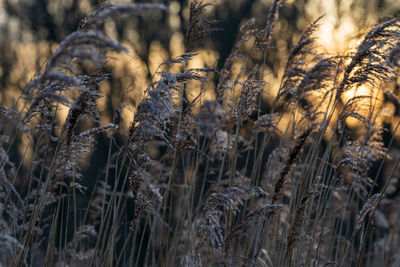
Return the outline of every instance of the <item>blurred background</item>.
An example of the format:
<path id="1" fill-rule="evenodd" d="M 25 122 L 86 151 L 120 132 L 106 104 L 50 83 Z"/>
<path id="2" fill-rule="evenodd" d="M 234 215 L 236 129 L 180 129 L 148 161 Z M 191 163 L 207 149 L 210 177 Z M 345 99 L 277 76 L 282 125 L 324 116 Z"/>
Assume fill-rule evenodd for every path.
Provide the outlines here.
<path id="1" fill-rule="evenodd" d="M 135 107 L 141 99 L 147 86 L 158 78 L 159 65 L 166 60 L 177 57 L 185 52 L 185 33 L 189 16 L 189 0 L 169 0 L 167 1 L 136 1 L 164 3 L 170 11 L 166 13 L 157 12 L 138 17 L 126 17 L 114 22 L 107 22 L 104 26 L 105 33 L 111 38 L 120 42 L 128 48 L 129 52 L 125 54 L 110 54 L 106 70 L 113 75 L 99 87 L 103 96 L 98 103 L 104 125 L 113 121 L 126 130 L 133 119 Z M 23 101 L 18 100 L 21 92 L 28 82 L 42 70 L 51 54 L 63 39 L 78 28 L 80 20 L 96 9 L 104 1 L 90 0 L 0 0 L 0 102 L 3 106 L 15 108 L 20 111 L 26 110 Z M 298 40 L 301 33 L 309 23 L 323 15 L 319 29 L 316 33 L 319 49 L 326 54 L 344 54 L 352 46 L 359 32 L 377 22 L 381 18 L 400 14 L 400 1 L 396 0 L 286 0 L 280 11 L 280 17 L 275 27 L 271 47 L 268 51 L 266 69 L 264 79 L 268 83 L 262 95 L 263 107 L 268 108 L 276 94 L 289 51 Z M 272 0 L 218 0 L 206 9 L 205 16 L 218 22 L 214 25 L 219 29 L 200 41 L 200 45 L 194 50 L 198 53 L 189 64 L 190 68 L 212 67 L 218 70 L 221 69 L 235 42 L 240 25 L 248 19 L 254 17 L 258 28 L 264 28 Z M 400 120 L 399 107 L 396 101 L 389 101 L 382 96 L 380 104 L 387 112 L 383 118 L 387 131 Z M 231 69 L 232 75 L 238 74 L 245 64 L 262 63 L 262 56 L 251 52 L 254 43 L 249 42 L 242 52 L 248 56 L 247 60 L 236 59 Z M 204 89 L 204 100 L 215 99 L 215 84 L 218 78 L 216 74 L 207 74 L 210 78 Z M 25 158 L 29 162 L 29 152 L 25 150 L 29 141 L 26 137 L 22 136 L 15 153 L 26 153 Z M 58 124 L 62 125 L 69 111 L 65 107 L 64 111 L 58 112 Z M 394 92 L 398 87 L 397 80 L 384 85 Z M 193 96 L 197 95 L 197 86 L 192 86 Z M 400 132 L 394 133 L 400 142 Z M 98 150 L 102 150 L 102 143 L 100 139 Z M 132 2 L 119 0 L 114 3 Z"/>

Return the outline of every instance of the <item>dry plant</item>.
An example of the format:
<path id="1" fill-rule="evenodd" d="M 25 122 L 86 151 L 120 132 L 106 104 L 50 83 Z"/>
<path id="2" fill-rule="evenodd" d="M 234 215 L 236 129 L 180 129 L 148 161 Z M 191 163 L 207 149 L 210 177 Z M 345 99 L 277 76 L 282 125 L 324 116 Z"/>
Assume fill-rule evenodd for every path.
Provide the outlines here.
<path id="1" fill-rule="evenodd" d="M 273 0 L 264 28 L 256 29 L 254 17 L 242 25 L 232 50 L 220 71 L 208 68 L 191 69 L 188 64 L 197 53 L 201 39 L 215 30 L 215 21 L 204 17 L 204 11 L 213 3 L 194 0 L 190 2 L 190 16 L 185 39 L 186 53 L 161 64 L 158 81 L 148 85 L 143 98 L 137 106 L 130 129 L 119 128 L 117 110 L 111 124 L 103 125 L 97 104 L 101 96 L 98 86 L 110 77 L 105 71 L 108 51 L 125 53 L 127 49 L 101 31 L 103 23 L 122 17 L 144 15 L 167 11 L 163 4 L 103 4 L 90 16 L 82 20 L 78 30 L 65 38 L 51 56 L 42 72 L 27 85 L 18 101 L 23 102 L 22 110 L 0 107 L 0 144 L 0 266 L 321 266 L 398 266 L 400 262 L 400 238 L 398 196 L 393 193 L 399 176 L 399 156 L 392 141 L 383 143 L 383 113 L 377 94 L 344 96 L 349 92 L 364 88 L 380 91 L 389 98 L 398 97 L 393 93 L 380 88 L 382 83 L 399 77 L 395 58 L 399 58 L 400 20 L 396 18 L 387 19 L 371 27 L 358 45 L 343 55 L 327 55 L 320 53 L 315 43 L 315 31 L 323 17 L 308 25 L 290 52 L 276 97 L 269 109 L 262 106 L 261 93 L 269 88 L 264 75 L 266 60 L 283 1 Z M 106 153 L 107 160 L 94 185 L 87 181 L 80 167 L 95 153 Z M 218 73 L 215 100 L 204 101 L 204 85 L 210 72 Z M 27 139 L 26 158 L 14 163 L 11 154 L 22 138 Z M 248 42 L 254 42 L 251 54 L 261 53 L 263 62 L 257 62 L 242 49 Z M 68 108 L 68 114 L 61 128 L 56 122 L 61 107 Z M 233 75 L 232 67 L 237 59 L 247 62 L 238 74 Z M 109 145 L 106 151 L 99 152 L 96 147 L 98 138 L 106 139 Z M 199 94 L 189 98 L 192 86 L 200 86 Z M 358 120 L 357 131 L 347 125 L 349 119 Z M 173 65 L 181 65 L 178 72 L 169 71 Z"/>

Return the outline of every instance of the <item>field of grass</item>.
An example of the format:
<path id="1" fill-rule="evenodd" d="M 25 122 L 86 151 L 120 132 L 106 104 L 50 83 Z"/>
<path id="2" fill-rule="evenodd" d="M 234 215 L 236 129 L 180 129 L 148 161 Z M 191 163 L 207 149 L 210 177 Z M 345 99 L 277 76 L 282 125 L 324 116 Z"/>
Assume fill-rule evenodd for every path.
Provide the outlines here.
<path id="1" fill-rule="evenodd" d="M 388 128 L 388 122 L 399 107 L 400 19 L 395 17 L 383 19 L 362 32 L 356 43 L 343 54 L 329 54 L 318 48 L 316 31 L 324 17 L 309 23 L 291 50 L 279 83 L 269 83 L 265 61 L 271 50 L 271 39 L 280 32 L 275 28 L 284 0 L 273 0 L 266 18 L 250 19 L 237 30 L 237 38 L 221 69 L 193 67 L 192 60 L 198 55 L 202 39 L 217 30 L 216 23 L 203 15 L 212 4 L 199 0 L 190 1 L 189 23 L 184 34 L 184 54 L 168 59 L 158 67 L 142 98 L 138 100 L 129 127 L 121 127 L 122 103 L 116 104 L 109 124 L 104 124 L 99 111 L 102 84 L 114 77 L 105 67 L 113 54 L 128 53 L 127 48 L 103 32 L 103 24 L 118 18 L 168 12 L 167 6 L 152 3 L 104 4 L 80 22 L 79 28 L 64 39 L 50 56 L 41 72 L 28 83 L 14 105 L 0 108 L 0 156 L 0 266 L 353 266 L 400 266 L 399 152 L 395 138 L 400 121 Z M 247 49 L 262 60 L 256 64 L 243 52 Z M 214 80 L 213 97 L 207 97 L 209 80 Z M 96 177 L 96 181 L 85 181 L 88 171 Z M 255 26 L 256 20 L 264 20 L 262 29 Z M 67 114 L 60 124 L 60 115 L 66 108 Z M 13 155 L 22 147 L 23 157 Z M 272 101 L 265 101 L 264 94 L 269 94 Z"/>

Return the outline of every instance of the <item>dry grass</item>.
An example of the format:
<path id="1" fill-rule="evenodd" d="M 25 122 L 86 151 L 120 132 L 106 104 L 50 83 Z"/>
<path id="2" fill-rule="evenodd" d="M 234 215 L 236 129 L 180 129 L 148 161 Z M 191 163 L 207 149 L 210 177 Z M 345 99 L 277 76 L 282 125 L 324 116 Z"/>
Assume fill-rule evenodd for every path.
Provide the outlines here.
<path id="1" fill-rule="evenodd" d="M 118 129 L 118 109 L 114 114 L 113 123 L 103 126 L 96 102 L 100 98 L 99 85 L 110 76 L 103 72 L 109 50 L 123 53 L 127 50 L 117 42 L 110 39 L 100 30 L 103 23 L 125 15 L 145 15 L 152 12 L 163 12 L 167 9 L 161 4 L 104 4 L 89 17 L 82 20 L 79 29 L 64 40 L 50 58 L 42 73 L 28 84 L 18 101 L 23 103 L 23 110 L 1 107 L 0 230 L 0 263 L 6 266 L 297 266 L 398 266 L 400 262 L 400 236 L 398 204 L 399 196 L 386 193 L 397 183 L 399 158 L 391 142 L 383 144 L 383 112 L 376 95 L 343 97 L 346 92 L 364 87 L 380 90 L 391 99 L 397 94 L 380 89 L 381 84 L 397 77 L 398 63 L 392 59 L 398 57 L 400 38 L 400 20 L 393 17 L 372 26 L 359 45 L 345 55 L 323 55 L 315 46 L 314 32 L 321 18 L 308 26 L 290 53 L 276 98 L 268 110 L 262 109 L 260 93 L 268 89 L 264 66 L 282 1 L 274 0 L 263 29 L 255 29 L 253 18 L 239 29 L 238 38 L 222 70 L 188 68 L 202 37 L 214 31 L 213 21 L 203 19 L 202 14 L 209 4 L 194 0 L 190 6 L 190 21 L 186 35 L 186 53 L 160 65 L 159 80 L 149 85 L 128 130 Z M 108 140 L 107 160 L 94 186 L 86 188 L 80 166 L 96 148 L 98 137 Z M 33 152 L 28 168 L 21 168 L 22 162 L 13 162 L 10 154 L 23 136 L 29 140 L 27 148 Z M 203 86 L 210 72 L 219 72 L 215 101 L 203 100 Z M 249 40 L 254 42 L 252 53 L 261 53 L 264 62 L 254 63 L 242 53 L 242 48 Z M 68 107 L 69 112 L 62 128 L 57 128 L 56 119 L 60 106 Z M 236 77 L 231 75 L 231 68 L 237 58 L 247 60 L 247 64 Z M 351 117 L 359 122 L 357 131 L 348 127 L 346 122 Z M 201 86 L 199 95 L 191 95 L 190 86 Z M 180 71 L 174 73 L 169 70 L 175 65 L 180 65 Z M 200 113 L 194 111 L 195 105 L 200 105 Z"/>

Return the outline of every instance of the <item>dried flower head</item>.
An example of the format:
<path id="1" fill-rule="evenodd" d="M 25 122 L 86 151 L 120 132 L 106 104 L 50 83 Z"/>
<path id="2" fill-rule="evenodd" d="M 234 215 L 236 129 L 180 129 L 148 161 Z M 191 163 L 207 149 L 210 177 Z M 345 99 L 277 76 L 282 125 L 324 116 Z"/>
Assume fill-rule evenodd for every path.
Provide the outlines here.
<path id="1" fill-rule="evenodd" d="M 224 189 L 222 189 L 212 194 L 207 198 L 204 209 L 204 222 L 199 229 L 199 236 L 202 241 L 198 244 L 198 248 L 202 246 L 204 241 L 208 240 L 210 243 L 212 248 L 219 250 L 222 248 L 224 239 L 223 232 L 220 221 L 224 211 L 230 211 L 234 214 L 239 211 L 239 205 L 242 205 L 245 201 L 254 196 L 260 194 L 266 195 L 265 193 L 261 188 L 254 186 L 247 186 L 238 184 Z"/>
<path id="2" fill-rule="evenodd" d="M 213 26 L 216 22 L 215 20 L 211 20 L 203 18 L 202 15 L 205 8 L 212 5 L 212 2 L 207 2 L 203 0 L 194 0 L 190 2 L 190 12 L 188 29 L 187 29 L 185 41 L 186 41 L 186 51 L 189 52 L 193 51 L 196 48 L 198 41 L 202 39 L 208 35 L 212 32 L 218 30 Z"/>
<path id="3" fill-rule="evenodd" d="M 98 29 L 100 25 L 101 25 L 110 20 L 115 20 L 125 16 L 135 16 L 144 15 L 158 10 L 165 11 L 168 9 L 163 4 L 141 3 L 115 4 L 111 3 L 106 3 L 99 6 L 89 17 L 85 17 L 80 23 L 79 28 L 87 30 L 90 29 Z"/>

